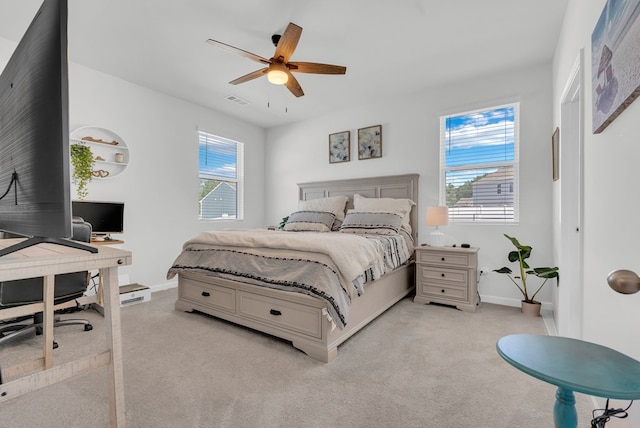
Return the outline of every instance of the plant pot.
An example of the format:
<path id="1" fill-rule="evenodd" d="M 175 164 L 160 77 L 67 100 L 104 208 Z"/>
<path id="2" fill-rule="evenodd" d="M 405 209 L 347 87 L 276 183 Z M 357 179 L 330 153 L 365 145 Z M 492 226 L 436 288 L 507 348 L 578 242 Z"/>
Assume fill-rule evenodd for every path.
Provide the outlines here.
<path id="1" fill-rule="evenodd" d="M 532 302 L 521 301 L 521 311 L 525 316 L 538 317 L 540 316 L 541 307 L 541 303 L 536 301 Z"/>

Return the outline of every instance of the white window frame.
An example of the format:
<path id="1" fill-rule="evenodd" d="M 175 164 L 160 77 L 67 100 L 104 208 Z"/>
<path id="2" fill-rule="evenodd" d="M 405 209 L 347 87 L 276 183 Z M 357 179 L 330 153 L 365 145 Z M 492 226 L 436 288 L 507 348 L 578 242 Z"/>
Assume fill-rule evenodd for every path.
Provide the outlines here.
<path id="1" fill-rule="evenodd" d="M 230 183 L 234 183 L 236 187 L 236 217 L 228 217 L 202 218 L 200 202 L 198 200 L 198 217 L 199 221 L 235 221 L 244 219 L 244 143 L 226 138 L 204 131 L 198 130 L 198 164 L 197 168 L 198 174 L 198 183 L 203 179 L 213 180 Z M 221 175 L 203 173 L 200 169 L 200 145 L 203 139 L 207 141 L 235 144 L 236 152 L 236 177 L 232 178 Z"/>
<path id="2" fill-rule="evenodd" d="M 440 175 L 439 204 L 443 206 L 447 205 L 447 173 L 477 169 L 496 169 L 506 167 L 513 167 L 513 180 L 505 190 L 505 185 L 501 186 L 502 193 L 509 190 L 513 195 L 513 202 L 512 215 L 508 206 L 498 207 L 484 207 L 480 206 L 464 207 L 449 207 L 449 223 L 491 224 L 519 224 L 519 147 L 520 143 L 519 138 L 520 134 L 519 101 L 479 109 L 440 116 Z M 514 146 L 513 160 L 496 160 L 489 162 L 468 162 L 462 165 L 446 167 L 447 145 L 448 141 L 446 120 L 450 118 L 468 116 L 479 113 L 488 112 L 504 108 L 514 108 L 514 128 L 513 132 Z"/>

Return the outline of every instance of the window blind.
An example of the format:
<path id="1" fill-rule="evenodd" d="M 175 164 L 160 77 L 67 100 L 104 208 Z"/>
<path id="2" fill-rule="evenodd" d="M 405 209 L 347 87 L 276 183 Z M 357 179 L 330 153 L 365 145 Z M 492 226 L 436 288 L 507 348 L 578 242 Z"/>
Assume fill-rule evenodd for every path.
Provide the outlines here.
<path id="1" fill-rule="evenodd" d="M 449 221 L 488 222 L 518 222 L 518 159 L 519 137 L 519 103 L 505 105 L 452 115 L 441 116 L 440 159 L 441 170 L 440 189 L 440 203 L 449 207 Z"/>
<path id="2" fill-rule="evenodd" d="M 243 219 L 243 193 L 244 147 L 243 143 L 238 142 L 201 131 L 198 131 L 199 152 L 199 176 L 200 180 L 199 205 L 199 218 L 207 220 L 224 219 Z"/>

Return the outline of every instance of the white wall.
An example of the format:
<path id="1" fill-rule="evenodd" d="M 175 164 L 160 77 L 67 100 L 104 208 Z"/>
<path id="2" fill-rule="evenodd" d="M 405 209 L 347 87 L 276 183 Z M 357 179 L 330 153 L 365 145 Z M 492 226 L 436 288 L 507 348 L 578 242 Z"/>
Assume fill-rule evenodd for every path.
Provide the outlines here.
<path id="1" fill-rule="evenodd" d="M 260 227 L 263 223 L 264 130 L 217 112 L 176 99 L 78 65 L 72 65 L 70 72 L 70 130 L 85 126 L 97 126 L 110 129 L 124 139 L 130 149 L 130 162 L 126 171 L 113 179 L 93 180 L 88 186 L 89 194 L 86 200 L 112 200 L 125 202 L 125 234 L 118 236 L 125 240 L 124 248 L 133 252 L 133 266 L 121 270 L 130 275 L 130 281 L 152 286 L 166 283 L 166 271 L 180 251 L 182 243 L 200 231 L 223 227 Z M 245 221 L 201 222 L 197 220 L 198 163 L 197 128 L 208 132 L 245 143 Z"/>
<path id="2" fill-rule="evenodd" d="M 280 219 L 296 209 L 298 196 L 296 183 L 320 180 L 414 173 L 420 173 L 419 192 L 419 218 L 423 219 L 427 206 L 438 203 L 439 137 L 439 117 L 444 114 L 457 112 L 519 100 L 521 124 L 520 151 L 521 162 L 520 189 L 521 220 L 519 225 L 449 225 L 442 230 L 448 235 L 448 244 L 467 242 L 480 248 L 479 259 L 480 266 L 495 269 L 508 264 L 506 256 L 512 244 L 501 234 L 506 233 L 514 235 L 535 249 L 531 260 L 537 266 L 552 264 L 551 181 L 550 137 L 552 133 L 551 96 L 551 66 L 547 65 L 527 70 L 514 71 L 458 83 L 352 110 L 342 111 L 307 121 L 267 131 L 265 190 L 266 194 L 265 221 L 269 224 L 277 224 Z M 520 294 L 505 276 L 493 273 L 481 279 L 479 290 L 485 301 L 519 306 Z M 357 128 L 381 124 L 383 131 L 383 158 L 357 161 Z M 346 163 L 328 164 L 328 134 L 351 130 L 351 161 Z M 553 286 L 547 285 L 538 297 L 544 302 L 550 302 Z M 422 223 L 419 230 L 419 243 L 424 243 L 430 230 Z"/>
<path id="3" fill-rule="evenodd" d="M 124 234 L 114 236 L 125 240 L 123 248 L 133 253 L 133 265 L 121 269 L 121 273 L 128 274 L 130 281 L 150 286 L 167 286 L 166 272 L 179 252 L 184 241 L 203 230 L 224 227 L 258 227 L 263 225 L 264 130 L 225 115 L 130 83 L 103 73 L 72 63 L 70 67 L 69 87 L 70 131 L 85 126 L 98 126 L 111 130 L 124 139 L 130 150 L 131 159 L 127 170 L 119 176 L 109 179 L 91 181 L 88 185 L 89 194 L 87 200 L 121 201 L 125 203 Z M 198 221 L 197 127 L 203 130 L 245 143 L 245 221 L 219 223 Z M 0 38 L 0 67 L 4 67 L 16 45 Z M 71 196 L 76 197 L 74 188 Z"/>
<path id="4" fill-rule="evenodd" d="M 591 80 L 592 76 L 591 34 L 606 2 L 602 0 L 587 2 L 579 0 L 570 0 L 561 37 L 558 43 L 553 66 L 553 103 L 555 123 L 559 123 L 559 110 L 561 93 L 580 49 L 584 48 L 584 158 L 584 312 L 583 335 L 585 340 L 603 344 L 640 360 L 640 342 L 637 327 L 640 323 L 640 293 L 625 296 L 612 291 L 606 283 L 607 275 L 614 270 L 626 268 L 640 273 L 640 257 L 637 247 L 640 237 L 640 229 L 637 225 L 637 214 L 640 207 L 640 201 L 633 189 L 638 181 L 638 161 L 640 157 L 640 148 L 637 137 L 640 133 L 640 101 L 636 100 L 607 128 L 600 134 L 592 134 L 591 106 L 592 98 Z M 640 411 L 632 406 L 628 420 L 611 420 L 610 426 L 640 426 Z M 615 407 L 625 406 L 629 403 L 616 403 Z"/>
<path id="5" fill-rule="evenodd" d="M 591 83 L 591 33 L 606 2 L 602 0 L 587 3 L 576 0 L 570 2 L 561 38 L 558 44 L 554 65 L 554 115 L 558 122 L 560 94 L 580 48 L 584 48 L 585 78 L 584 97 L 585 101 L 584 146 L 585 153 L 584 176 L 585 181 L 584 218 L 585 257 L 584 278 L 585 308 L 584 338 L 606 344 L 640 359 L 640 340 L 628 327 L 640 323 L 640 294 L 625 296 L 614 292 L 607 286 L 606 279 L 609 272 L 624 268 L 640 272 L 640 259 L 636 245 L 640 238 L 640 230 L 637 226 L 637 213 L 640 208 L 640 202 L 633 190 L 638 177 L 638 160 L 640 156 L 640 146 L 637 142 L 637 136 L 640 132 L 640 101 L 634 102 L 607 128 L 600 134 L 592 134 L 591 105 L 592 96 Z"/>

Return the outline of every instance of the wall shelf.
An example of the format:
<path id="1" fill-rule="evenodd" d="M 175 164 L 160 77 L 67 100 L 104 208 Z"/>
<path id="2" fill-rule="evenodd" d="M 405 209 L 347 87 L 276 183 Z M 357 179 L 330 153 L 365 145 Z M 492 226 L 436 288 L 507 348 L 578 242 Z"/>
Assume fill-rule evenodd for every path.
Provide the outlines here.
<path id="1" fill-rule="evenodd" d="M 99 179 L 112 178 L 118 176 L 126 170 L 130 161 L 130 152 L 128 147 L 124 140 L 114 132 L 104 128 L 91 126 L 87 126 L 76 129 L 72 132 L 70 138 L 70 144 L 81 144 L 90 147 L 94 157 L 94 164 L 93 179 Z"/>

